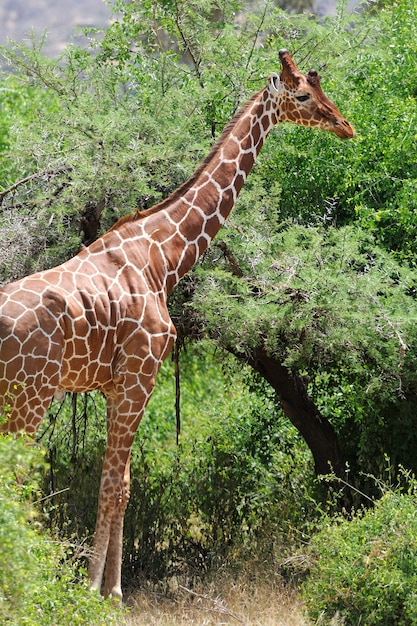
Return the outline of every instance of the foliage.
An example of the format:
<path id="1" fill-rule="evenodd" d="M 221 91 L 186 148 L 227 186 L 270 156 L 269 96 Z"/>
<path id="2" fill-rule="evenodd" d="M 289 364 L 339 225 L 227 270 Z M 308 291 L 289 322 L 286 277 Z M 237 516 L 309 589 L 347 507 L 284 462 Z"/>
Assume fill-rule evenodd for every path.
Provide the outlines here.
<path id="1" fill-rule="evenodd" d="M 269 190 L 279 179 L 281 187 L 279 212 L 282 219 L 296 220 L 307 225 L 325 223 L 341 224 L 357 222 L 375 234 L 378 243 L 413 264 L 415 256 L 415 216 L 416 198 L 415 193 L 417 170 L 414 157 L 417 139 L 415 111 L 417 94 L 415 63 L 417 24 L 416 4 L 410 0 L 397 0 L 385 3 L 376 12 L 365 11 L 349 16 L 349 28 L 343 20 L 309 28 L 304 44 L 311 62 L 324 67 L 326 80 L 323 85 L 341 106 L 344 114 L 354 125 L 357 133 L 355 141 L 336 144 L 331 136 L 321 133 L 310 135 L 303 129 L 289 129 L 285 131 L 284 146 L 279 132 L 270 137 L 268 150 L 262 154 L 264 187 Z M 318 44 L 309 55 L 314 40 Z"/>
<path id="2" fill-rule="evenodd" d="M 238 391 L 239 378 L 234 376 L 232 405 L 229 391 L 225 399 L 218 397 L 207 417 L 211 423 L 193 440 L 183 442 L 178 450 L 173 450 L 169 463 L 157 463 L 145 440 L 141 464 L 134 466 L 134 499 L 126 517 L 127 536 L 131 538 L 127 548 L 133 572 L 158 577 L 187 572 L 188 576 L 197 577 L 221 563 L 237 567 L 248 559 L 271 560 L 286 553 L 290 545 L 297 543 L 315 514 L 315 507 L 311 498 L 312 471 L 310 458 L 295 431 L 287 425 L 275 408 L 272 399 Z"/>
<path id="3" fill-rule="evenodd" d="M 417 390 L 415 359 L 417 307 L 414 292 L 417 276 L 414 270 L 402 266 L 377 246 L 370 232 L 353 227 L 319 229 L 294 226 L 274 232 L 266 215 L 254 217 L 239 239 L 234 231 L 241 226 L 241 215 L 232 219 L 223 239 L 244 274 L 243 279 L 233 273 L 228 260 L 218 258 L 214 268 L 209 255 L 197 271 L 193 300 L 186 305 L 197 317 L 196 326 L 203 327 L 220 344 L 244 355 L 258 346 L 265 346 L 271 356 L 290 369 L 309 376 L 309 393 L 324 415 L 330 417 L 340 436 L 340 441 L 352 470 L 378 473 L 384 467 L 384 455 L 388 452 L 394 462 L 402 462 L 415 470 L 413 411 Z M 211 256 L 220 255 L 215 247 Z"/>
<path id="4" fill-rule="evenodd" d="M 40 517 L 32 503 L 33 498 L 39 494 L 39 488 L 45 464 L 43 456 L 37 447 L 28 445 L 23 439 L 18 440 L 11 437 L 1 437 L 0 443 L 0 623 L 21 626 L 51 626 L 57 624 L 82 624 L 94 626 L 101 624 L 120 624 L 124 612 L 116 606 L 89 592 L 85 577 L 77 570 L 76 561 L 71 559 L 72 547 L 56 540 L 52 535 L 45 534 Z"/>
<path id="5" fill-rule="evenodd" d="M 412 480 L 408 491 L 388 490 L 372 509 L 357 512 L 350 521 L 343 519 L 326 519 L 323 528 L 313 539 L 310 546 L 310 555 L 313 560 L 310 575 L 304 584 L 303 591 L 311 616 L 322 624 L 331 624 L 335 613 L 339 616 L 340 623 L 351 625 L 363 623 L 372 626 L 413 626 L 417 621 L 416 574 L 417 568 L 417 547 L 416 543 L 417 529 L 417 483 Z"/>
<path id="6" fill-rule="evenodd" d="M 191 346 L 181 354 L 181 432 L 178 447 L 175 440 L 174 379 L 173 362 L 166 362 L 160 372 L 156 389 L 142 423 L 132 452 L 131 473 L 131 497 L 125 518 L 124 585 L 129 587 L 135 578 L 158 580 L 177 574 L 199 577 L 220 561 L 237 567 L 249 557 L 271 560 L 284 554 L 306 534 L 315 515 L 313 470 L 309 453 L 296 431 L 284 420 L 272 393 L 247 370 L 237 371 L 230 357 L 215 354 L 210 343 L 203 342 L 197 351 Z M 105 425 L 103 405 L 97 397 L 94 410 L 89 406 L 89 420 L 84 420 L 84 407 L 79 400 L 74 417 L 71 401 L 51 410 L 40 439 L 48 446 L 51 467 L 47 479 L 47 492 L 53 488 L 58 494 L 45 504 L 53 527 L 64 528 L 66 533 L 83 539 L 94 530 L 96 500 L 102 460 Z"/>
<path id="7" fill-rule="evenodd" d="M 51 528 L 60 532 L 64 530 L 67 536 L 75 536 L 80 541 L 84 541 L 88 535 L 93 533 L 96 519 L 96 507 L 102 466 L 106 442 L 105 399 L 101 394 L 67 394 L 65 401 L 53 401 L 46 417 L 37 434 L 37 439 L 46 449 L 48 468 L 44 478 L 44 489 L 46 493 L 55 494 L 51 501 L 47 501 L 46 508 Z"/>

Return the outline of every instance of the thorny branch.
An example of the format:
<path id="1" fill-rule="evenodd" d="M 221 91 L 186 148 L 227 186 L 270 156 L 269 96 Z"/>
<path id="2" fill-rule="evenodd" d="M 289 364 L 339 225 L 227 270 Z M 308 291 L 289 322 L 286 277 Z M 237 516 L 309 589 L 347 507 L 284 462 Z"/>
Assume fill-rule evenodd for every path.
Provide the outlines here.
<path id="1" fill-rule="evenodd" d="M 247 71 L 251 62 L 258 40 L 261 31 L 265 21 L 267 12 L 269 8 L 268 2 L 265 2 L 264 9 L 261 18 L 256 30 L 255 35 L 253 38 L 252 47 L 247 59 L 245 67 Z"/>
<path id="2" fill-rule="evenodd" d="M 7 195 L 11 193 L 15 190 L 20 186 L 25 184 L 36 178 L 40 178 L 44 176 L 53 176 L 70 171 L 73 168 L 66 167 L 62 167 L 55 170 L 43 170 L 30 175 L 16 182 L 8 188 L 0 192 L 0 207 L 4 199 Z"/>
<path id="3" fill-rule="evenodd" d="M 397 338 L 399 345 L 399 350 L 401 361 L 403 361 L 405 357 L 408 347 L 402 338 L 399 332 L 391 320 L 382 312 L 381 307 L 378 301 L 375 297 L 371 295 L 371 299 L 378 308 L 382 317 L 392 331 L 393 331 Z"/>
<path id="4" fill-rule="evenodd" d="M 175 4 L 176 9 L 175 22 L 182 40 L 186 52 L 188 52 L 192 60 L 195 70 L 198 79 L 201 87 L 204 88 L 204 85 L 200 68 L 200 60 L 198 60 L 193 51 L 193 49 L 181 25 L 181 21 L 180 10 L 178 1 L 176 1 Z"/>
<path id="5" fill-rule="evenodd" d="M 235 257 L 224 241 L 220 241 L 215 244 L 223 253 L 224 255 L 230 265 L 233 274 L 239 278 L 245 276 L 237 261 Z"/>

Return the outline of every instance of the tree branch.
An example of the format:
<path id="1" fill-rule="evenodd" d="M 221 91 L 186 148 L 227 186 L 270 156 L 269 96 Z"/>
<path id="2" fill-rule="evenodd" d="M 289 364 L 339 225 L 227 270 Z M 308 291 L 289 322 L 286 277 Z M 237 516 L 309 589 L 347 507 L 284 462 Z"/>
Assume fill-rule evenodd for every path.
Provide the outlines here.
<path id="1" fill-rule="evenodd" d="M 0 207 L 2 204 L 4 199 L 7 195 L 11 193 L 19 187 L 36 178 L 40 178 L 44 176 L 54 176 L 66 172 L 71 171 L 72 168 L 68 167 L 62 167 L 55 170 L 44 170 L 30 175 L 16 182 L 8 188 L 0 192 Z"/>
<path id="2" fill-rule="evenodd" d="M 306 383 L 302 376 L 293 373 L 272 357 L 270 357 L 262 347 L 252 349 L 249 353 L 243 354 L 238 352 L 231 346 L 226 346 L 226 349 L 241 361 L 246 363 L 259 373 L 274 389 L 285 414 L 303 437 L 313 455 L 316 475 L 326 475 L 332 472 L 339 478 L 345 478 L 345 460 L 339 445 L 337 434 L 328 420 L 324 417 L 308 394 Z"/>
<path id="3" fill-rule="evenodd" d="M 238 277 L 243 277 L 244 274 L 237 261 L 235 257 L 224 241 L 220 241 L 215 244 L 223 253 L 225 257 L 230 265 L 232 272 L 232 274 Z"/>
<path id="4" fill-rule="evenodd" d="M 176 13 L 175 16 L 175 23 L 183 43 L 185 51 L 189 53 L 198 79 L 201 87 L 204 88 L 204 85 L 200 68 L 200 60 L 198 60 L 188 39 L 182 27 L 181 23 L 181 19 L 179 3 L 177 0 L 175 2 Z"/>

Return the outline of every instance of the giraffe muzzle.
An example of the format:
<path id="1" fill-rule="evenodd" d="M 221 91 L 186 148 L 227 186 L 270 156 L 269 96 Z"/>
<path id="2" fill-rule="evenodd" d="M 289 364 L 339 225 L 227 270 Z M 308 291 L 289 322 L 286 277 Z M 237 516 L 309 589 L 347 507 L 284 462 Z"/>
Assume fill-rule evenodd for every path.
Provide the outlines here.
<path id="1" fill-rule="evenodd" d="M 350 139 L 354 137 L 355 133 L 354 129 L 347 120 L 344 119 L 343 121 L 337 121 L 333 129 L 333 131 L 339 138 L 344 139 Z"/>

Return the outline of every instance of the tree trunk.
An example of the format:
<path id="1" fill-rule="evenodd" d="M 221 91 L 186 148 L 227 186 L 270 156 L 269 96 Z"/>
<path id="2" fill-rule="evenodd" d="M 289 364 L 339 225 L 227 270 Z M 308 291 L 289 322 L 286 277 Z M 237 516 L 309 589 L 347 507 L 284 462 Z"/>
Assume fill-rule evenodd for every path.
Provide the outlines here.
<path id="1" fill-rule="evenodd" d="M 316 475 L 333 473 L 339 477 L 345 477 L 345 462 L 338 441 L 336 433 L 329 421 L 322 415 L 308 394 L 306 384 L 302 377 L 291 373 L 288 369 L 272 358 L 268 356 L 263 348 L 257 348 L 249 355 L 235 354 L 239 359 L 243 360 L 255 369 L 273 388 L 277 394 L 284 413 L 304 438 L 313 455 Z"/>

